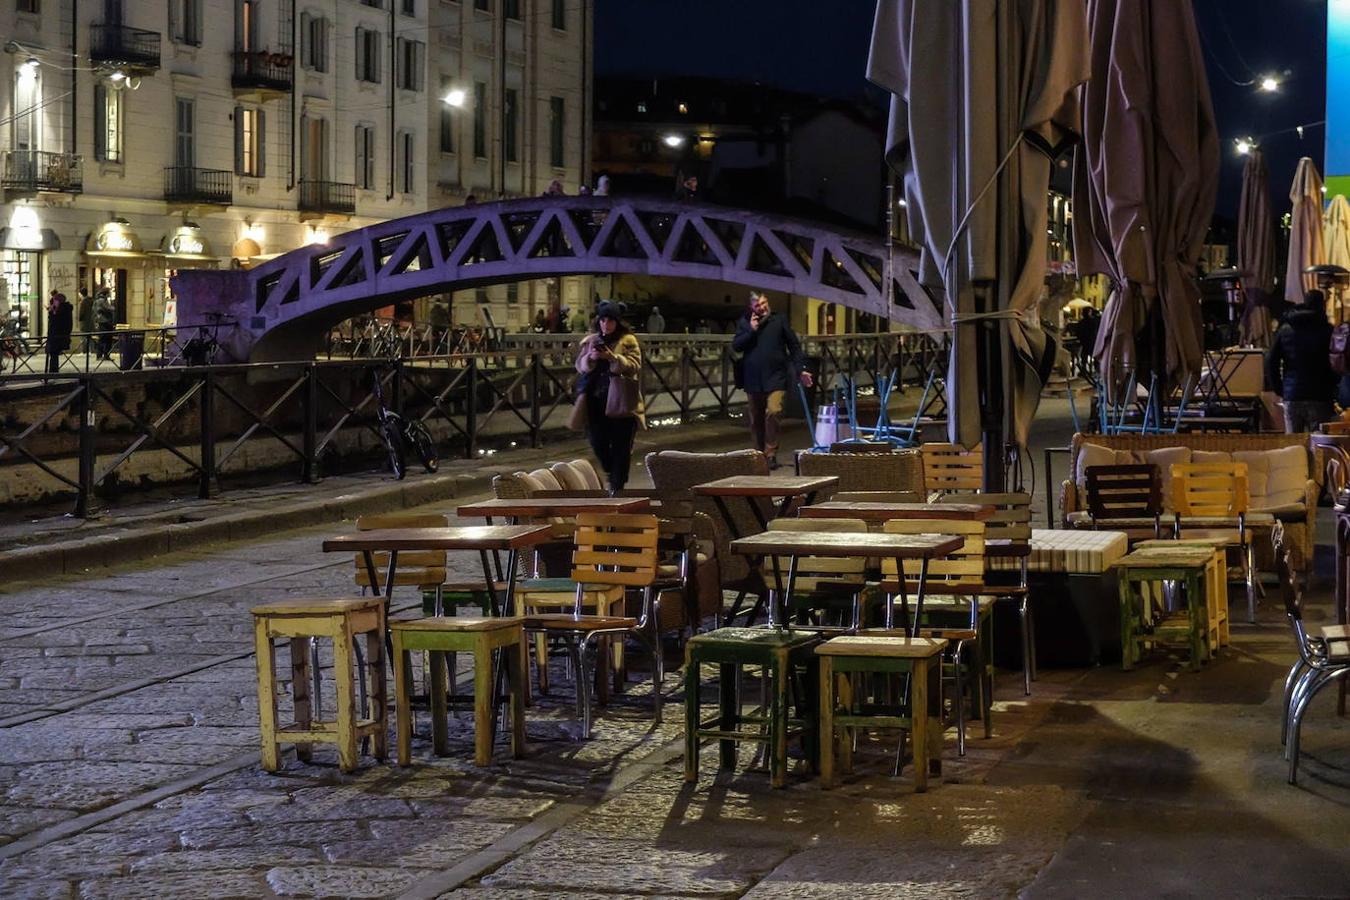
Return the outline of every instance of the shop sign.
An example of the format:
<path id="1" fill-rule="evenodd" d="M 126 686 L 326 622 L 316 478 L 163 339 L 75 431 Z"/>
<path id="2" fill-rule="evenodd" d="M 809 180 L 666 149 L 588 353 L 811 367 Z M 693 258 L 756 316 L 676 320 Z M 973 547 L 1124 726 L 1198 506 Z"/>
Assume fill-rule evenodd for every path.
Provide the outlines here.
<path id="1" fill-rule="evenodd" d="M 194 235 L 183 233 L 178 233 L 169 241 L 168 252 L 175 255 L 187 254 L 200 255 L 205 252 L 205 246 L 203 241 Z"/>

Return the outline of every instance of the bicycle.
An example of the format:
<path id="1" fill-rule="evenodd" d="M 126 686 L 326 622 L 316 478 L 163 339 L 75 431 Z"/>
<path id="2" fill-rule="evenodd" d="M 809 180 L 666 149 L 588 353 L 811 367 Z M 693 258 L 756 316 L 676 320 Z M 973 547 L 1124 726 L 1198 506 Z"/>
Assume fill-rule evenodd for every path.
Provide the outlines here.
<path id="1" fill-rule="evenodd" d="M 382 386 L 382 369 L 376 368 L 373 374 L 374 385 L 373 394 L 375 400 L 379 435 L 385 446 L 393 474 L 398 481 L 406 476 L 406 450 L 411 446 L 429 474 L 438 471 L 439 464 L 435 443 L 424 423 L 419 419 L 406 417 L 389 409 L 385 404 Z"/>

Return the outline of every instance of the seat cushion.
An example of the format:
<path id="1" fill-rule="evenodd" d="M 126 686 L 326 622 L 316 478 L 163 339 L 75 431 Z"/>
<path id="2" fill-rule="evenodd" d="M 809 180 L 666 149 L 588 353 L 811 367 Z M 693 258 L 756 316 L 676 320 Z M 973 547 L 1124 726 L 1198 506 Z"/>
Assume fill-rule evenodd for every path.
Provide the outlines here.
<path id="1" fill-rule="evenodd" d="M 1087 469 L 1094 466 L 1129 464 L 1136 462 L 1133 454 L 1127 450 L 1119 450 L 1086 441 L 1079 447 L 1074 474 L 1074 480 L 1079 501 L 1077 507 L 1086 508 L 1086 497 Z"/>
<path id="2" fill-rule="evenodd" d="M 550 469 L 541 467 L 528 473 L 529 476 L 539 483 L 542 490 L 563 490 L 564 486 Z"/>
<path id="3" fill-rule="evenodd" d="M 550 466 L 550 470 L 561 484 L 563 489 L 581 491 L 590 489 L 581 474 L 574 468 L 572 463 L 566 462 L 558 462 Z"/>
<path id="4" fill-rule="evenodd" d="M 1154 465 L 1159 473 L 1163 512 L 1172 512 L 1172 476 L 1171 467 L 1175 464 L 1184 464 L 1192 462 L 1192 448 L 1182 446 L 1159 448 L 1143 452 L 1134 453 L 1137 462 Z"/>
<path id="5" fill-rule="evenodd" d="M 1310 477 L 1309 455 L 1305 447 L 1300 444 L 1266 452 L 1268 460 L 1268 479 L 1264 502 L 1265 506 L 1280 506 L 1305 500 L 1306 484 Z"/>

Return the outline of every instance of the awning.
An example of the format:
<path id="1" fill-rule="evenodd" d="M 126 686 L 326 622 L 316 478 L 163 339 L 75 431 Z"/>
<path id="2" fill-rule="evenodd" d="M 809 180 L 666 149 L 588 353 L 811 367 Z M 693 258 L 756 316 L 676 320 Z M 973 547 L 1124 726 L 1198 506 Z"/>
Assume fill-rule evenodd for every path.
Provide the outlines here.
<path id="1" fill-rule="evenodd" d="M 185 225 L 166 235 L 161 245 L 161 251 L 169 261 L 182 260 L 218 262 L 217 258 L 212 255 L 210 245 L 199 227 L 194 225 Z"/>
<path id="2" fill-rule="evenodd" d="M 85 250 L 86 255 L 121 258 L 144 258 L 144 253 L 140 239 L 125 219 L 114 218 L 89 235 Z"/>
<path id="3" fill-rule="evenodd" d="M 245 237 L 235 242 L 231 250 L 231 257 L 239 259 L 252 259 L 260 256 L 262 252 L 260 245 L 251 238 Z"/>
<path id="4" fill-rule="evenodd" d="M 0 231 L 0 249 L 9 249 L 35 251 L 60 249 L 60 242 L 58 237 L 52 229 L 44 228 L 39 229 L 3 227 Z"/>

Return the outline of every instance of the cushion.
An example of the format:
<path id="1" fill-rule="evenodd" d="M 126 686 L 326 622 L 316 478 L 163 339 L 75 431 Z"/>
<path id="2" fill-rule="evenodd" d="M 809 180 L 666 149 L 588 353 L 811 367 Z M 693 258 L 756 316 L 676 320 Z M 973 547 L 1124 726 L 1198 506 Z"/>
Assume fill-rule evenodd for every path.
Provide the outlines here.
<path id="1" fill-rule="evenodd" d="M 1194 450 L 1190 461 L 1194 463 L 1228 463 L 1234 461 L 1232 455 L 1226 451 L 1218 451 Z"/>
<path id="2" fill-rule="evenodd" d="M 1133 454 L 1127 450 L 1119 450 L 1087 442 L 1080 445 L 1074 479 L 1078 494 L 1080 508 L 1086 508 L 1086 471 L 1090 466 L 1129 464 L 1135 461 Z"/>
<path id="3" fill-rule="evenodd" d="M 564 490 L 590 490 L 583 477 L 574 468 L 572 463 L 560 462 L 552 465 L 550 470 L 561 484 Z"/>
<path id="4" fill-rule="evenodd" d="M 596 469 L 590 461 L 583 459 L 577 459 L 569 463 L 573 471 L 577 473 L 584 483 L 586 489 L 595 490 L 602 490 L 604 486 Z"/>
<path id="5" fill-rule="evenodd" d="M 1268 451 L 1239 451 L 1232 452 L 1232 458 L 1235 463 L 1247 463 L 1247 469 L 1249 500 L 1249 508 L 1262 506 L 1267 504 L 1269 465 L 1270 456 Z"/>
<path id="6" fill-rule="evenodd" d="M 1192 450 L 1188 447 L 1180 446 L 1178 447 L 1165 447 L 1134 454 L 1137 462 L 1154 465 L 1159 471 L 1163 511 L 1169 514 L 1174 511 L 1172 500 L 1172 477 L 1171 466 L 1175 464 L 1183 464 L 1192 462 Z"/>
<path id="7" fill-rule="evenodd" d="M 547 490 L 563 490 L 563 485 L 555 474 L 547 468 L 539 468 L 528 473 L 530 477 L 536 480 L 540 485 L 540 489 Z"/>
<path id="8" fill-rule="evenodd" d="M 541 470 L 537 470 L 533 473 L 527 473 L 522 471 L 513 473 L 515 478 L 517 478 L 526 489 L 527 495 L 533 496 L 536 492 L 546 490 L 555 489 L 547 485 L 537 477 L 537 472 Z"/>
<path id="9" fill-rule="evenodd" d="M 1294 445 L 1266 452 L 1268 463 L 1268 478 L 1264 501 L 1264 505 L 1273 507 L 1305 501 L 1305 490 L 1309 475 L 1308 451 L 1301 445 Z"/>

